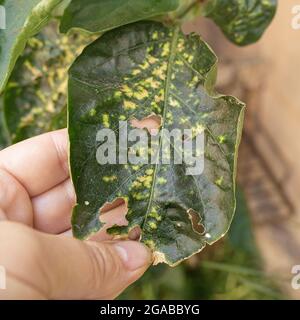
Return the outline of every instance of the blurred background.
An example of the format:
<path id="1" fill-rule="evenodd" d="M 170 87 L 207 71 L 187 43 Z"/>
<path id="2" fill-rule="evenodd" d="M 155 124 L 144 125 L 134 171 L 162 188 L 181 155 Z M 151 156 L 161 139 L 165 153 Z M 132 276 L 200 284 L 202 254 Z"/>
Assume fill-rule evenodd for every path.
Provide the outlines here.
<path id="1" fill-rule="evenodd" d="M 258 44 L 243 48 L 236 47 L 228 41 L 214 24 L 204 19 L 187 23 L 184 27 L 185 32 L 196 31 L 211 45 L 219 58 L 218 92 L 234 95 L 247 104 L 245 124 L 238 162 L 238 187 L 236 215 L 229 233 L 225 238 L 175 268 L 171 268 L 163 265 L 151 268 L 140 281 L 130 287 L 120 298 L 125 299 L 300 299 L 300 290 L 292 289 L 291 282 L 294 276 L 291 272 L 293 265 L 300 265 L 300 164 L 298 158 L 300 154 L 300 86 L 299 82 L 300 66 L 300 31 L 292 28 L 292 8 L 300 2 L 293 0 L 280 0 L 277 14 L 272 24 Z M 64 127 L 66 122 L 66 102 L 67 68 L 83 47 L 94 39 L 74 34 L 68 37 L 58 35 L 56 23 L 52 23 L 39 34 L 29 41 L 24 54 L 20 57 L 4 93 L 0 98 L 1 119 L 0 142 L 1 148 L 40 133 Z"/>

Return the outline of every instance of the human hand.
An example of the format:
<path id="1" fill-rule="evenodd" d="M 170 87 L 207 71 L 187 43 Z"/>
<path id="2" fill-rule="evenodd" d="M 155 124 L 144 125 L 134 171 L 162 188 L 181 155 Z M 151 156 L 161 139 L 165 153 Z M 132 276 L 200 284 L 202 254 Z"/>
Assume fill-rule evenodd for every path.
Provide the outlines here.
<path id="1" fill-rule="evenodd" d="M 70 220 L 71 210 L 75 202 L 75 194 L 69 176 L 67 151 L 68 147 L 66 130 L 59 130 L 27 140 L 0 151 L 0 265 L 6 269 L 7 281 L 7 290 L 0 290 L 0 298 L 9 299 L 111 299 L 116 297 L 128 286 L 142 275 L 151 263 L 151 254 L 145 246 L 135 241 L 113 241 L 104 229 L 97 234 L 93 241 L 84 242 L 65 236 L 70 234 Z M 120 206 L 100 216 L 105 223 L 107 228 L 114 224 L 125 224 L 124 207 Z"/>

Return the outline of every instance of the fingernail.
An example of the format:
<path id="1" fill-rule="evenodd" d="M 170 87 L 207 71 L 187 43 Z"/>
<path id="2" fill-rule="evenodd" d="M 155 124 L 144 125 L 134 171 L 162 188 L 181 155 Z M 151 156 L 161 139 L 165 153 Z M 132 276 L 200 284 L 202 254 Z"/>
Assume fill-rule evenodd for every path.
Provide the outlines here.
<path id="1" fill-rule="evenodd" d="M 122 241 L 115 243 L 114 246 L 118 254 L 124 265 L 128 270 L 133 271 L 134 271 L 142 267 L 149 265 L 151 262 L 151 253 L 149 249 L 144 245 L 138 242 L 132 241 Z"/>

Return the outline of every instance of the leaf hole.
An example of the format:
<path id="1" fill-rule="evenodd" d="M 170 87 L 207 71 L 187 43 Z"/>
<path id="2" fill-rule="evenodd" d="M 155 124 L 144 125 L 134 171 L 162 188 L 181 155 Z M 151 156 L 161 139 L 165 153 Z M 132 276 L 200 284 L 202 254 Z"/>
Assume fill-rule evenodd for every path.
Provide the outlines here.
<path id="1" fill-rule="evenodd" d="M 106 202 L 100 209 L 100 215 L 101 215 L 116 208 L 120 206 L 125 206 L 127 209 L 127 204 L 124 198 L 118 197 L 120 198 L 117 198 L 111 202 Z"/>
<path id="2" fill-rule="evenodd" d="M 130 121 L 130 124 L 134 127 L 140 129 L 147 129 L 150 134 L 153 135 L 157 135 L 161 126 L 162 122 L 162 120 L 161 116 L 154 114 L 152 114 L 148 116 L 140 120 L 139 120 L 135 118 Z"/>
<path id="3" fill-rule="evenodd" d="M 104 229 L 109 229 L 110 227 L 117 226 L 127 226 L 129 222 L 126 217 L 128 210 L 128 206 L 127 202 L 124 198 L 120 197 L 111 202 L 106 202 L 100 209 L 100 220 L 106 224 Z M 142 231 L 139 225 L 131 228 L 128 234 L 128 239 L 135 241 L 139 241 L 141 237 Z"/>
<path id="4" fill-rule="evenodd" d="M 128 211 L 128 207 L 127 202 L 124 198 L 116 198 L 115 200 L 111 202 L 107 202 L 100 208 L 99 213 L 100 211 L 100 216 L 99 218 L 102 222 L 106 224 L 106 229 L 110 227 L 115 225 L 120 226 L 126 226 L 128 225 L 128 221 L 126 217 Z"/>
<path id="5" fill-rule="evenodd" d="M 205 228 L 201 221 L 202 220 L 199 214 L 199 213 L 192 209 L 189 209 L 188 212 L 187 212 L 192 225 L 193 230 L 197 233 L 201 235 L 203 235 L 205 232 Z"/>

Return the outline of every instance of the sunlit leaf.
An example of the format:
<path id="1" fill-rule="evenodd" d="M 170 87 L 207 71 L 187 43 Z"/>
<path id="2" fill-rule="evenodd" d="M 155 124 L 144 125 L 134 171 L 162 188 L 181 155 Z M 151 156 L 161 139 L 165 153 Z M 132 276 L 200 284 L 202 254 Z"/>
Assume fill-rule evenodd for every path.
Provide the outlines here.
<path id="1" fill-rule="evenodd" d="M 137 21 L 164 14 L 177 9 L 179 5 L 179 0 L 84 0 L 73 0 L 65 11 L 61 24 L 61 31 L 66 32 L 71 28 L 79 28 L 87 30 L 91 32 L 102 32 Z"/>
<path id="2" fill-rule="evenodd" d="M 4 30 L 0 30 L 0 93 L 1 93 L 19 56 L 24 50 L 27 40 L 35 34 L 39 32 L 43 26 L 47 23 L 51 16 L 51 12 L 64 0 L 0 0 L 0 5 L 4 6 L 6 14 L 6 27 Z"/>

